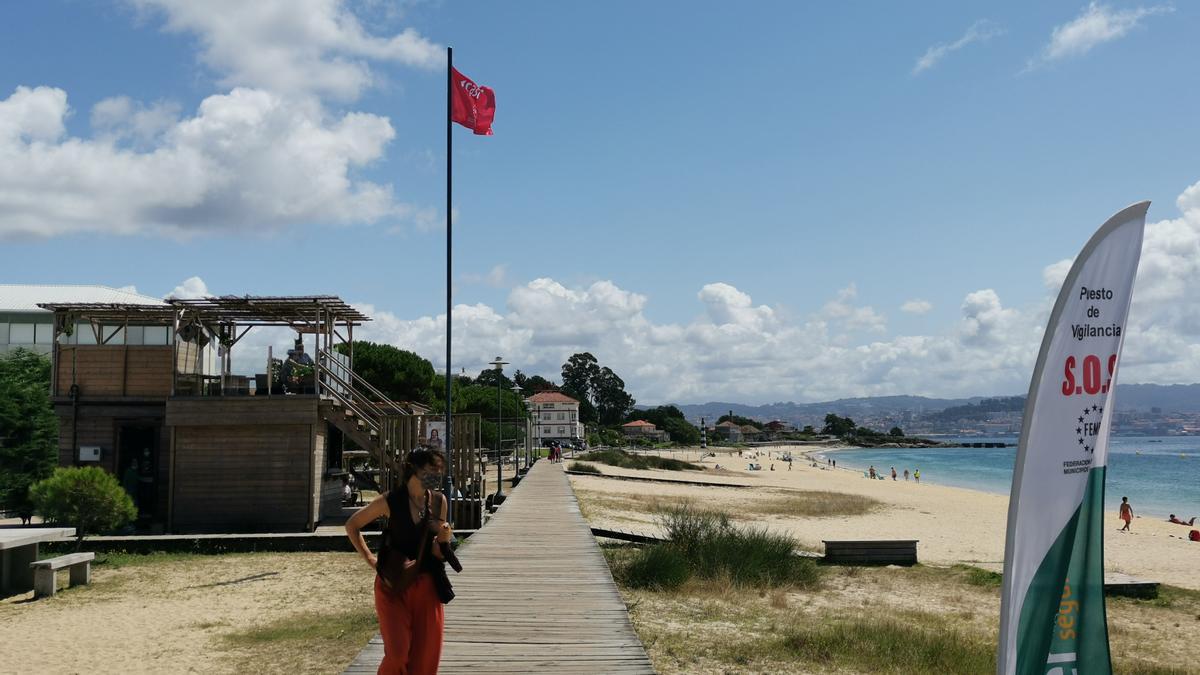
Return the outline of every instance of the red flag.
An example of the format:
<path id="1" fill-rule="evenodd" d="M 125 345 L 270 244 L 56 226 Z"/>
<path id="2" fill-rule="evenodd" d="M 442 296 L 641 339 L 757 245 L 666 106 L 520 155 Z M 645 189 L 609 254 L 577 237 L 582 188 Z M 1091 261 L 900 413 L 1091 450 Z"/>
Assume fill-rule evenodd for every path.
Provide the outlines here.
<path id="1" fill-rule="evenodd" d="M 471 129 L 476 135 L 492 135 L 492 122 L 494 118 L 496 104 L 494 92 L 491 88 L 477 85 L 452 67 L 451 71 L 452 89 L 452 103 L 451 120 Z"/>

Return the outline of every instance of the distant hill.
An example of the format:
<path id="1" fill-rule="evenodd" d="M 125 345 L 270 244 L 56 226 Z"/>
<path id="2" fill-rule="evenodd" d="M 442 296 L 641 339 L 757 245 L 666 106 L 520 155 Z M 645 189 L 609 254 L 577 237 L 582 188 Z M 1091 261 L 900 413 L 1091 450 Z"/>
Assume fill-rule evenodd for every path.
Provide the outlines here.
<path id="1" fill-rule="evenodd" d="M 1200 384 L 1173 385 L 1140 384 L 1118 384 L 1116 396 L 1117 410 L 1127 410 L 1148 411 L 1152 408 L 1161 408 L 1163 412 L 1193 412 L 1200 411 Z"/>
<path id="2" fill-rule="evenodd" d="M 696 420 L 702 416 L 710 420 L 729 413 L 762 421 L 778 419 L 799 425 L 820 423 L 828 412 L 849 417 L 906 412 L 923 415 L 940 412 L 948 408 L 977 404 L 986 399 L 1004 399 L 1019 410 L 1021 397 L 976 397 L 952 399 L 931 398 L 919 396 L 892 396 L 851 398 L 815 403 L 780 402 L 760 405 L 752 405 L 730 402 L 710 402 L 698 404 L 675 404 L 689 420 Z M 1176 385 L 1132 384 L 1119 384 L 1116 395 L 1117 410 L 1144 411 L 1159 407 L 1165 412 L 1200 412 L 1200 384 Z"/>
<path id="3" fill-rule="evenodd" d="M 755 406 L 730 402 L 711 402 L 700 404 L 675 404 L 690 421 L 703 417 L 712 420 L 729 413 L 762 421 L 778 419 L 799 425 L 823 423 L 824 416 L 829 413 L 850 417 L 904 411 L 919 414 L 932 413 L 954 406 L 960 406 L 981 401 L 982 397 L 955 399 L 941 399 L 916 396 L 885 396 L 841 399 L 825 402 L 801 404 L 792 402 L 780 402 Z"/>

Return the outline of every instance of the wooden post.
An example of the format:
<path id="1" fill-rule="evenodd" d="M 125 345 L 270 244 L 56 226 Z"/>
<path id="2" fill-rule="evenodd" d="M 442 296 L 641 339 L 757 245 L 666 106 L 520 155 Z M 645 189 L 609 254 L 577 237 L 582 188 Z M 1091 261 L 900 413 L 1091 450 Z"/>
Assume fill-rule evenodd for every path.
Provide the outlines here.
<path id="1" fill-rule="evenodd" d="M 178 369 L 178 335 L 180 319 L 180 310 L 176 309 L 173 313 L 172 328 L 172 344 L 173 348 L 172 371 L 171 396 L 175 396 L 176 392 Z"/>

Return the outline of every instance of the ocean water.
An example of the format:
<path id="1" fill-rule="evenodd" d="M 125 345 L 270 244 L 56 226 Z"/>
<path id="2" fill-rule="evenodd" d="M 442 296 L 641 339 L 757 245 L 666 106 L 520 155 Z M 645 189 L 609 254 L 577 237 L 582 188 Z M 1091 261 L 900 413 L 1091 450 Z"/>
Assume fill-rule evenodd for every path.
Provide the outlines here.
<path id="1" fill-rule="evenodd" d="M 1112 437 L 1110 441 L 1105 506 L 1116 511 L 1122 496 L 1128 496 L 1136 515 L 1166 518 L 1171 512 L 1185 519 L 1200 515 L 1200 437 Z M 991 439 L 982 438 L 952 439 L 948 442 L 1000 441 L 1013 444 L 1007 448 L 977 448 L 957 447 L 902 449 L 856 449 L 828 451 L 821 454 L 837 460 L 839 466 L 863 471 L 873 464 L 877 470 L 889 474 L 893 465 L 902 481 L 904 469 L 920 469 L 922 482 L 967 488 L 1006 495 L 1010 494 L 1013 468 L 1016 454 L 1016 437 Z"/>

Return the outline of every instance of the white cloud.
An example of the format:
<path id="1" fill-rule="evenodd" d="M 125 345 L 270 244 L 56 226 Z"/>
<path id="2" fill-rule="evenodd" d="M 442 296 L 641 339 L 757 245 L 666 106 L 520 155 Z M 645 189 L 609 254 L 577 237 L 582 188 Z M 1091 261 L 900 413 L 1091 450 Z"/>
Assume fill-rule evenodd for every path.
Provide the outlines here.
<path id="1" fill-rule="evenodd" d="M 920 299 L 912 299 L 903 303 L 900 307 L 900 311 L 907 313 L 921 315 L 928 313 L 933 309 L 932 303 L 926 300 Z"/>
<path id="2" fill-rule="evenodd" d="M 289 101 L 266 91 L 242 89 L 204 99 L 195 115 L 156 133 L 162 140 L 146 151 L 123 147 L 109 135 L 90 140 L 65 136 L 63 121 L 69 113 L 66 93 L 60 89 L 19 87 L 11 97 L 0 101 L 0 204 L 0 236 L 50 236 L 80 232 L 192 234 L 223 229 L 236 231 L 253 224 L 257 232 L 303 223 L 358 223 L 405 217 L 413 209 L 394 200 L 390 186 L 353 178 L 353 171 L 378 159 L 395 133 L 386 117 L 354 112 L 333 117 L 317 101 Z M 148 128 L 141 110 L 115 102 L 101 107 L 103 130 Z"/>
<path id="3" fill-rule="evenodd" d="M 504 308 L 465 303 L 454 308 L 454 367 L 476 375 L 497 353 L 523 372 L 558 379 L 561 365 L 574 352 L 589 351 L 624 378 L 631 393 L 643 403 L 736 400 L 756 403 L 785 400 L 813 401 L 856 396 L 908 394 L 955 396 L 1011 394 L 1025 392 L 1054 298 L 1070 261 L 1060 261 L 1045 267 L 1046 293 L 1028 307 L 1007 307 L 993 288 L 966 293 L 958 320 L 909 335 L 886 335 L 883 317 L 861 301 L 855 284 L 841 289 L 809 315 L 793 318 L 754 301 L 751 295 L 727 283 L 706 283 L 695 296 L 697 318 L 685 323 L 655 323 L 645 314 L 651 300 L 606 280 L 575 289 L 545 277 L 512 288 Z M 1200 382 L 1200 299 L 1188 290 L 1200 287 L 1200 185 L 1189 187 L 1177 201 L 1181 217 L 1148 223 L 1120 375 L 1121 382 Z M 404 319 L 382 308 L 359 305 L 374 320 L 355 332 L 356 337 L 393 344 L 414 351 L 444 368 L 445 314 Z M 265 333 L 235 350 L 235 356 L 256 369 L 269 343 L 285 349 L 291 335 Z M 188 279 L 176 291 L 207 290 L 200 279 Z"/>
<path id="4" fill-rule="evenodd" d="M 165 298 L 188 299 L 192 299 L 203 298 L 211 295 L 205 282 L 199 276 L 192 276 L 182 282 L 166 295 Z"/>
<path id="5" fill-rule="evenodd" d="M 1028 61 L 1027 70 L 1042 64 L 1066 58 L 1081 56 L 1100 44 L 1121 38 L 1137 27 L 1143 19 L 1150 16 L 1173 12 L 1173 7 L 1165 5 L 1118 10 L 1092 1 L 1075 19 L 1054 28 L 1049 41 L 1038 58 Z"/>
<path id="6" fill-rule="evenodd" d="M 444 50 L 410 28 L 390 36 L 371 35 L 343 0 L 205 0 L 129 0 L 132 5 L 147 13 L 164 17 L 166 31 L 196 35 L 200 44 L 202 61 L 221 75 L 221 86 L 263 88 L 281 94 L 315 94 L 345 101 L 353 100 L 378 80 L 368 61 L 390 62 L 425 68 L 440 68 L 444 63 Z"/>
<path id="7" fill-rule="evenodd" d="M 381 63 L 430 68 L 441 67 L 440 48 L 409 29 L 388 36 L 369 33 L 345 0 L 217 0 L 201 3 L 179 0 L 126 0 L 145 17 L 163 21 L 165 30 L 195 35 L 202 60 L 232 89 L 206 97 L 190 114 L 174 101 L 141 102 L 119 94 L 100 100 L 90 108 L 91 137 L 69 135 L 65 121 L 75 112 L 68 106 L 68 93 L 59 88 L 18 86 L 0 107 L 0 239 L 48 237 L 86 232 L 188 236 L 212 231 L 266 233 L 303 224 L 412 223 L 418 231 L 434 228 L 436 210 L 397 202 L 391 185 L 364 180 L 358 173 L 381 158 L 396 134 L 388 117 L 356 111 L 331 112 L 324 100 L 352 101 L 380 80 L 371 65 Z"/>
<path id="8" fill-rule="evenodd" d="M 484 284 L 496 288 L 501 288 L 509 285 L 508 269 L 506 264 L 499 264 L 494 266 L 487 274 L 466 274 L 462 276 L 465 283 L 474 284 Z"/>
<path id="9" fill-rule="evenodd" d="M 958 40 L 950 43 L 943 43 L 932 46 L 916 61 L 912 71 L 913 76 L 931 68 L 948 55 L 969 45 L 976 42 L 983 42 L 1003 34 L 1004 30 L 989 20 L 980 20 L 972 24 Z"/>

